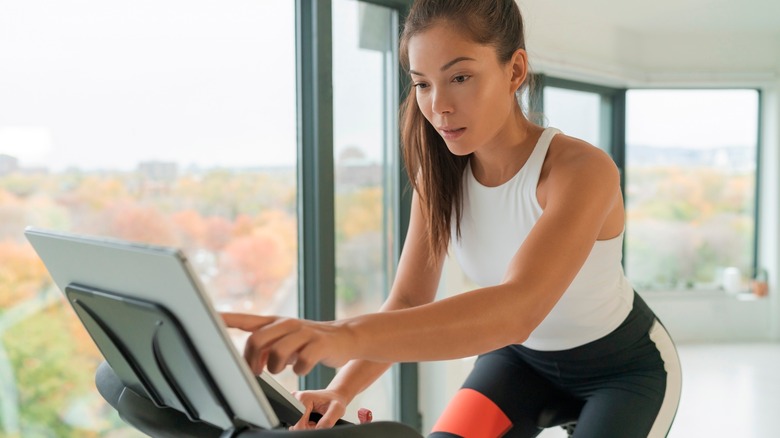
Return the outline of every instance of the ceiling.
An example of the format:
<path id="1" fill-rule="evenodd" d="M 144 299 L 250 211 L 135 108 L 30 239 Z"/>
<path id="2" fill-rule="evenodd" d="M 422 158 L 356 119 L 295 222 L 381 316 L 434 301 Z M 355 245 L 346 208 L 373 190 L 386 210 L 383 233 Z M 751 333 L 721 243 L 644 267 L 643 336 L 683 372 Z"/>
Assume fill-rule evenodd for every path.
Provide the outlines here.
<path id="1" fill-rule="evenodd" d="M 549 74 L 577 78 L 590 74 L 597 78 L 636 84 L 705 82 L 713 84 L 730 83 L 765 84 L 780 79 L 780 0 L 516 0 L 524 15 L 530 53 L 537 69 Z"/>
<path id="2" fill-rule="evenodd" d="M 536 9 L 544 2 L 544 7 L 553 8 L 557 14 L 563 15 L 570 19 L 578 19 L 620 28 L 625 28 L 641 34 L 650 34 L 658 32 L 670 34 L 713 33 L 765 34 L 775 35 L 780 41 L 780 0 L 620 0 L 518 0 L 522 8 L 526 5 Z"/>

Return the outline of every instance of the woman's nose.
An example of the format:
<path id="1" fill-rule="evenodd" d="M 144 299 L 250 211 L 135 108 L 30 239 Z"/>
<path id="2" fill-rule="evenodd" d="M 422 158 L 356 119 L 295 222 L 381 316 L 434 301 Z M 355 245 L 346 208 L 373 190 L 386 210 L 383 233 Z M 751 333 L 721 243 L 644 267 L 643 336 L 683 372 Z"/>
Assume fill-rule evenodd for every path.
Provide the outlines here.
<path id="1" fill-rule="evenodd" d="M 439 114 L 451 114 L 454 110 L 454 108 L 451 99 L 443 92 L 434 92 L 432 98 L 432 109 L 434 113 Z"/>

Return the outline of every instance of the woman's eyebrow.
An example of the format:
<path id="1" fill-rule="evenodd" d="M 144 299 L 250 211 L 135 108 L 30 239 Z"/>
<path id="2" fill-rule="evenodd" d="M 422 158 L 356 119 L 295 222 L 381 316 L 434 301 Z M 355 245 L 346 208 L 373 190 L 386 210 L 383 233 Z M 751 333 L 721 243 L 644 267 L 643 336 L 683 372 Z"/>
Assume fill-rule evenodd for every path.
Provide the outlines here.
<path id="1" fill-rule="evenodd" d="M 444 64 L 440 69 L 441 72 L 445 71 L 450 68 L 454 65 L 460 62 L 465 61 L 476 61 L 476 59 L 468 57 L 462 56 L 454 59 Z M 410 69 L 408 73 L 418 76 L 426 76 L 419 72 Z"/>

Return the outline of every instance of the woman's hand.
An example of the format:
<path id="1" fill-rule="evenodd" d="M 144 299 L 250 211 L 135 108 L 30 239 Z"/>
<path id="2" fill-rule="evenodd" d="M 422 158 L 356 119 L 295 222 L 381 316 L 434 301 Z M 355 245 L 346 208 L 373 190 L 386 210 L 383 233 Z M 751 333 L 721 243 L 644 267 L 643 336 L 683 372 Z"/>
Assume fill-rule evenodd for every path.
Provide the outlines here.
<path id="1" fill-rule="evenodd" d="M 222 313 L 221 316 L 228 327 L 235 328 L 251 333 L 245 344 L 244 356 L 253 372 L 259 375 L 266 366 L 271 373 L 281 372 L 287 365 L 292 365 L 294 372 L 299 375 L 308 374 L 318 362 L 334 368 L 343 365 L 354 356 L 354 351 L 357 344 L 354 333 L 345 325 L 338 322 L 319 322 L 289 318 L 233 313 Z"/>
<path id="2" fill-rule="evenodd" d="M 333 427 L 338 420 L 344 416 L 348 402 L 336 392 L 328 390 L 323 390 L 319 391 L 304 391 L 294 393 L 295 397 L 305 406 L 306 410 L 298 423 L 289 429 L 293 430 L 303 430 L 319 428 L 328 428 Z M 322 416 L 318 422 L 311 421 L 310 416 L 312 412 L 319 412 Z"/>
<path id="3" fill-rule="evenodd" d="M 302 402 L 306 409 L 304 414 L 298 423 L 289 429 L 293 430 L 301 430 L 331 428 L 335 425 L 338 420 L 344 416 L 348 404 L 348 400 L 336 391 L 326 389 L 323 390 L 294 392 L 295 397 Z M 358 417 L 361 424 L 369 422 L 372 420 L 370 411 L 362 407 L 358 413 Z M 310 419 L 311 412 L 316 412 L 321 414 L 321 418 L 316 423 Z"/>

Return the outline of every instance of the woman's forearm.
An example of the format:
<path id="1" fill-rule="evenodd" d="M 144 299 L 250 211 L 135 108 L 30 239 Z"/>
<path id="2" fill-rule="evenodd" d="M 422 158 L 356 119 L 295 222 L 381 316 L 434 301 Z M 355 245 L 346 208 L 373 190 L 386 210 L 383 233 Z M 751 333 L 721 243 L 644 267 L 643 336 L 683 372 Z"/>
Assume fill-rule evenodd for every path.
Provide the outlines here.
<path id="1" fill-rule="evenodd" d="M 545 315 L 554 304 L 538 299 L 528 299 L 529 294 L 525 294 L 507 284 L 464 293 L 450 298 L 417 307 L 380 313 L 368 314 L 342 321 L 353 333 L 358 345 L 359 358 L 381 362 L 444 360 L 471 356 L 493 350 L 510 344 L 523 342 L 540 321 L 536 321 L 533 315 Z"/>
<path id="2" fill-rule="evenodd" d="M 347 399 L 348 403 L 352 401 L 355 397 L 366 389 L 378 379 L 392 366 L 392 362 L 375 362 L 364 360 L 353 360 L 343 367 L 339 371 L 334 378 L 329 384 L 327 388 L 337 392 Z"/>
<path id="3" fill-rule="evenodd" d="M 392 362 L 379 362 L 367 360 L 356 359 L 351 361 L 342 367 L 328 386 L 328 389 L 338 392 L 350 401 L 366 389 L 377 380 L 392 366 Z M 389 298 L 381 308 L 379 312 L 383 312 L 407 309 L 413 306 L 398 299 Z"/>

